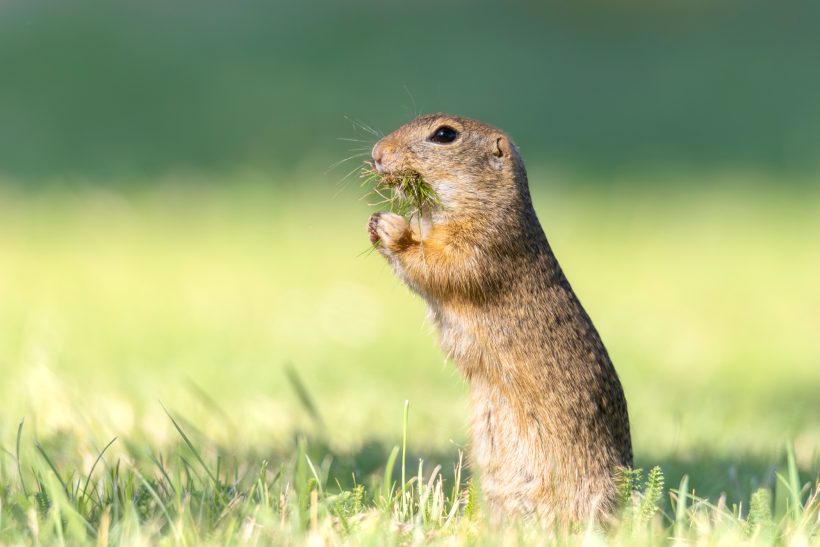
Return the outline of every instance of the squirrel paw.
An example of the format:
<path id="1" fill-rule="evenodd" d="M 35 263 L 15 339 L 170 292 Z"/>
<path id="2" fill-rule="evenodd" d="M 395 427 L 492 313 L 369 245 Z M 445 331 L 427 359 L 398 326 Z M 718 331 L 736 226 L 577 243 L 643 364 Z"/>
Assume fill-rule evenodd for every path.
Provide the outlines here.
<path id="1" fill-rule="evenodd" d="M 394 249 L 404 239 L 410 236 L 410 227 L 406 220 L 401 216 L 397 214 L 385 212 L 379 212 L 371 215 L 368 224 L 368 229 L 370 240 L 374 245 L 378 243 L 381 248 Z"/>

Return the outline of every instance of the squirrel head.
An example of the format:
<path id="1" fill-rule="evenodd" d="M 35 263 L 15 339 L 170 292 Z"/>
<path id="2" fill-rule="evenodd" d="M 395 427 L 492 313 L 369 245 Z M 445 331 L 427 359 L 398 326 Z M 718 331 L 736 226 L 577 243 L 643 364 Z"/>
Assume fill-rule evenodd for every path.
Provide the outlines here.
<path id="1" fill-rule="evenodd" d="M 448 217 L 471 213 L 485 215 L 491 210 L 502 211 L 511 208 L 520 208 L 522 199 L 529 202 L 525 168 L 516 147 L 505 133 L 493 127 L 474 120 L 445 114 L 432 114 L 420 116 L 381 139 L 372 150 L 374 169 L 383 174 L 410 172 L 416 173 L 434 189 Z"/>

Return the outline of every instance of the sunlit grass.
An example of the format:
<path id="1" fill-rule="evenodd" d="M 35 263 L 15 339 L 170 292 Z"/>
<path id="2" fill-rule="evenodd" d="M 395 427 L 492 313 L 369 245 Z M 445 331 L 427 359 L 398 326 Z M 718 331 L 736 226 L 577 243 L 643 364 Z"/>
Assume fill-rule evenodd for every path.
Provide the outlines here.
<path id="1" fill-rule="evenodd" d="M 35 445 L 39 441 L 65 483 L 85 480 L 98 454 L 114 436 L 118 438 L 95 469 L 92 484 L 103 484 L 119 458 L 122 470 L 137 469 L 165 503 L 170 521 L 156 504 L 150 517 L 124 508 L 118 533 L 174 537 L 172 522 L 182 517 L 185 541 L 229 523 L 240 529 L 254 510 L 265 525 L 248 529 L 269 540 L 292 525 L 293 514 L 282 529 L 278 501 L 251 503 L 250 491 L 264 460 L 295 472 L 299 449 L 293 436 L 304 435 L 318 474 L 324 455 L 334 455 L 327 486 L 317 499 L 319 528 L 346 538 L 329 505 L 336 477 L 353 497 L 352 472 L 365 487 L 361 518 L 379 535 L 390 511 L 378 502 L 384 466 L 401 435 L 401 401 L 412 401 L 408 431 L 411 469 L 424 457 L 426 473 L 441 464 L 449 491 L 458 454 L 467 442 L 466 388 L 452 364 L 443 362 L 420 302 L 404 288 L 378 256 L 357 257 L 368 237 L 364 226 L 370 211 L 353 190 L 338 197 L 310 177 L 274 191 L 268 181 L 240 177 L 223 186 L 200 180 L 172 180 L 152 189 L 124 192 L 56 189 L 34 192 L 0 190 L 0 446 L 2 499 L 0 537 L 30 538 L 28 509 L 38 502 L 21 491 L 14 458 L 18 423 L 24 418 L 22 471 L 32 493 L 39 472 L 45 488 L 63 489 Z M 539 217 L 570 280 L 603 336 L 624 385 L 630 407 L 637 464 L 647 469 L 659 464 L 673 490 L 688 473 L 690 487 L 717 506 L 724 491 L 728 513 L 762 487 L 770 489 L 773 507 L 784 508 L 777 470 L 787 477 L 782 447 L 793 441 L 795 466 L 804 484 L 818 475 L 820 348 L 815 342 L 820 319 L 820 193 L 789 196 L 766 190 L 740 192 L 723 177 L 696 190 L 665 193 L 620 186 L 618 191 L 574 188 L 535 172 L 533 192 Z M 160 403 L 165 405 L 210 467 L 248 472 L 240 514 L 216 525 L 213 513 L 197 522 L 193 503 L 211 487 Z M 159 455 L 184 478 L 183 454 L 194 471 L 189 497 L 165 498 L 150 454 Z M 712 515 L 691 521 L 691 534 L 719 528 L 731 536 L 746 533 L 743 522 Z M 57 518 L 47 511 L 32 517 L 47 538 L 55 539 Z M 314 404 L 316 417 L 306 409 L 285 370 L 294 370 Z M 667 534 L 674 515 L 668 492 L 664 498 L 666 518 L 648 533 Z M 458 508 L 459 535 L 484 525 L 465 516 L 465 504 Z M 269 493 L 285 486 L 268 468 Z M 104 512 L 98 509 L 91 525 L 98 529 Z M 145 486 L 132 472 L 133 489 Z M 91 531 L 78 519 L 75 530 Z"/>
<path id="2" fill-rule="evenodd" d="M 626 545 L 697 544 L 763 544 L 808 545 L 820 539 L 820 485 L 802 480 L 790 447 L 775 484 L 758 488 L 748 501 L 727 504 L 725 494 L 716 500 L 705 499 L 690 489 L 688 475 L 675 487 L 666 489 L 662 469 L 656 466 L 645 476 L 637 469 L 620 478 L 620 504 L 610 520 L 546 528 L 536 522 L 512 520 L 491 524 L 481 501 L 475 478 L 469 478 L 460 451 L 448 471 L 439 464 L 407 456 L 407 407 L 405 403 L 402 443 L 393 447 L 377 472 L 363 473 L 348 460 L 300 436 L 279 455 L 267 456 L 236 452 L 235 448 L 215 445 L 198 433 L 195 437 L 169 412 L 166 417 L 179 436 L 163 450 L 114 438 L 98 451 L 73 452 L 73 440 L 33 445 L 23 438 L 23 423 L 18 427 L 15 450 L 0 462 L 0 541 L 46 543 L 153 544 L 159 541 L 180 545 L 269 543 L 284 544 L 412 544 L 421 543 L 563 545 L 584 543 Z"/>

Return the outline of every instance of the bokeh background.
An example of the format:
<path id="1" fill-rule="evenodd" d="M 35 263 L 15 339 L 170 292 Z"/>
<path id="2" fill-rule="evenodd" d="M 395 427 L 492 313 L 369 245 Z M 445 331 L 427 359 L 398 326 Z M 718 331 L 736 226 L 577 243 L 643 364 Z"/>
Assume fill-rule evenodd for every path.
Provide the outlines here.
<path id="1" fill-rule="evenodd" d="M 740 499 L 758 484 L 771 484 L 787 443 L 794 444 L 801 471 L 816 477 L 820 444 L 820 37 L 820 4 L 811 1 L 555 2 L 212 1 L 70 2 L 9 0 L 0 7 L 0 441 L 9 451 L 22 418 L 27 438 L 50 444 L 66 458 L 94 454 L 115 435 L 136 449 L 179 442 L 161 402 L 203 440 L 240 455 L 281 453 L 296 434 L 305 433 L 364 474 L 378 469 L 401 434 L 403 401 L 410 400 L 409 442 L 419 456 L 448 466 L 467 443 L 466 385 L 438 350 L 422 306 L 377 257 L 361 254 L 369 247 L 364 227 L 369 211 L 355 171 L 376 139 L 421 112 L 442 111 L 479 118 L 508 131 L 524 154 L 539 217 L 571 281 L 601 332 L 627 389 L 638 465 L 662 464 L 672 485 L 686 472 L 699 493 Z"/>

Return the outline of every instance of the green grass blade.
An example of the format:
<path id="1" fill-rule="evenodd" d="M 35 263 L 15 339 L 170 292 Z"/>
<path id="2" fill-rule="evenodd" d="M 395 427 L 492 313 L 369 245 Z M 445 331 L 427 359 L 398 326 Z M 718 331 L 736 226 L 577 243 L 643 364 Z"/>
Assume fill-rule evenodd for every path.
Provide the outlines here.
<path id="1" fill-rule="evenodd" d="M 687 514 L 687 508 L 689 481 L 688 475 L 684 475 L 681 480 L 677 494 L 677 502 L 675 514 L 675 536 L 677 540 L 681 541 L 686 537 Z"/>
<path id="2" fill-rule="evenodd" d="M 393 485 L 392 477 L 394 465 L 399 453 L 399 446 L 394 446 L 388 458 L 385 471 L 382 488 L 382 497 L 386 504 L 390 503 L 392 492 L 392 483 Z"/>
<path id="3" fill-rule="evenodd" d="M 174 418 L 162 403 L 160 403 L 163 409 L 182 438 L 196 459 L 210 479 L 214 487 L 216 494 L 223 503 L 225 502 L 218 480 L 212 473 L 195 447 L 184 431 Z"/>
<path id="4" fill-rule="evenodd" d="M 403 496 L 405 490 L 406 480 L 406 467 L 407 445 L 408 422 L 409 412 L 409 400 L 404 400 L 403 419 L 402 442 L 401 457 L 402 455 L 401 469 L 401 492 Z"/>
<path id="5" fill-rule="evenodd" d="M 178 531 L 165 503 L 156 491 L 146 479 L 142 475 L 142 474 L 135 470 L 135 474 L 160 508 L 167 521 L 169 526 L 174 533 L 174 535 L 178 537 Z"/>
<path id="6" fill-rule="evenodd" d="M 299 437 L 297 444 L 297 451 L 296 462 L 293 479 L 294 490 L 296 494 L 298 515 L 298 522 L 302 530 L 306 529 L 309 521 L 309 499 L 310 487 L 306 464 L 308 460 L 306 441 L 303 437 Z"/>
<path id="7" fill-rule="evenodd" d="M 302 406 L 314 421 L 320 428 L 324 429 L 325 425 L 322 417 L 319 412 L 318 408 L 304 383 L 301 379 L 294 367 L 290 364 L 285 364 L 284 371 L 287 379 Z"/>
<path id="8" fill-rule="evenodd" d="M 115 436 L 103 449 L 98 455 L 87 476 L 80 498 L 85 498 L 88 487 L 94 470 L 103 457 L 108 448 L 119 438 Z"/>
<path id="9" fill-rule="evenodd" d="M 323 486 L 321 481 L 320 476 L 315 467 L 309 455 L 305 454 L 305 458 L 311 472 L 314 478 L 319 494 L 322 495 L 323 493 Z"/>
<path id="10" fill-rule="evenodd" d="M 796 521 L 800 519 L 802 512 L 802 502 L 801 498 L 802 490 L 800 483 L 798 470 L 795 457 L 793 445 L 787 442 L 786 448 L 788 476 L 788 487 L 790 495 L 791 508 L 790 513 Z"/>
<path id="11" fill-rule="evenodd" d="M 165 479 L 167 483 L 174 493 L 177 493 L 177 490 L 173 482 L 167 472 L 164 464 L 162 460 L 156 456 L 155 456 L 153 452 L 148 453 L 149 458 L 159 470 Z"/>
<path id="12" fill-rule="evenodd" d="M 56 467 L 50 458 L 41 445 L 38 443 L 34 445 L 49 466 L 59 482 L 63 489 L 67 497 L 70 497 L 70 490 L 60 475 Z"/>
<path id="13" fill-rule="evenodd" d="M 16 464 L 19 480 L 24 494 L 27 499 L 29 495 L 22 472 L 20 452 L 22 432 L 23 427 L 24 423 L 24 419 L 22 419 L 18 426 L 16 438 Z"/>

